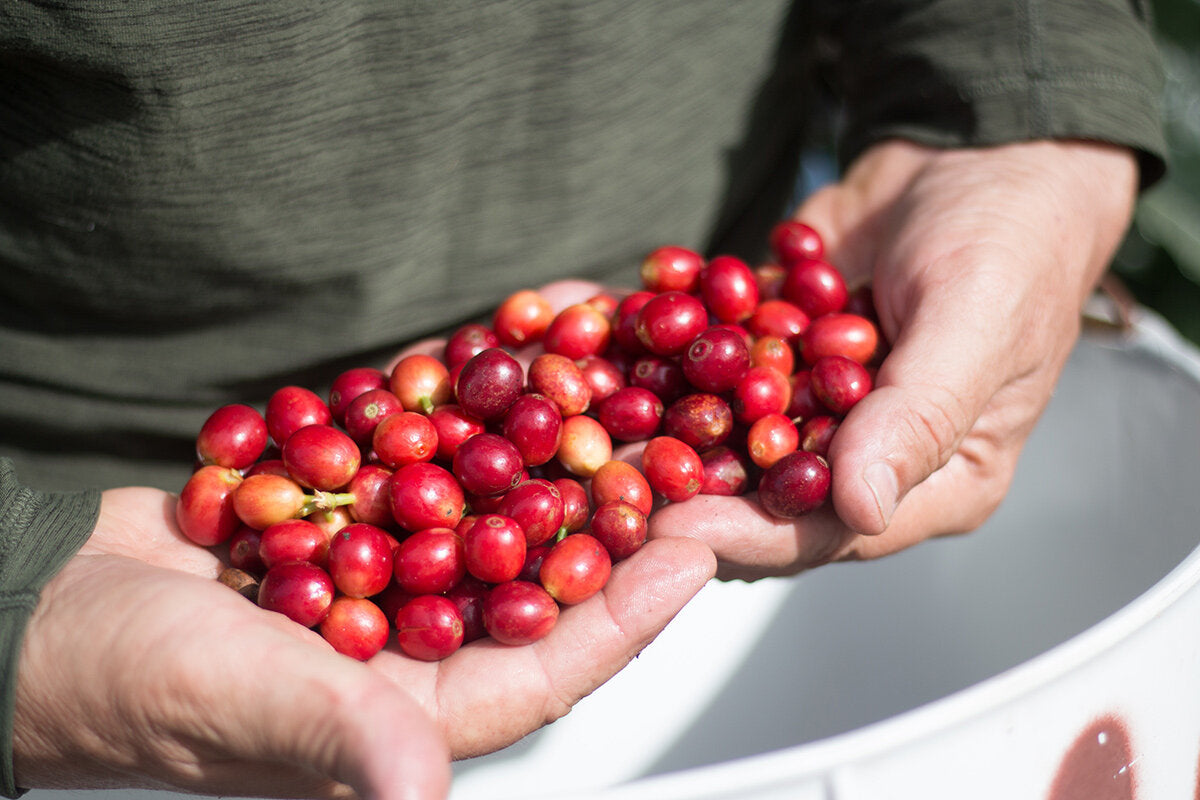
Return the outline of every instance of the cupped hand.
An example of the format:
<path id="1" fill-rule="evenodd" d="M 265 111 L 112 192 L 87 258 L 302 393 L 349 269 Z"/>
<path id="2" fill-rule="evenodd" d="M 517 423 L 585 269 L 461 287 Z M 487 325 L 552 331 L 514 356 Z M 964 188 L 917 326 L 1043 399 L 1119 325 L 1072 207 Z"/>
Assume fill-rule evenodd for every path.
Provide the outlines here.
<path id="1" fill-rule="evenodd" d="M 335 653 L 316 633 L 257 606 L 216 580 L 222 565 L 215 555 L 186 541 L 174 524 L 173 496 L 153 489 L 129 488 L 104 492 L 98 525 L 87 544 L 46 587 L 27 629 L 19 670 L 13 758 L 19 785 L 41 787 L 151 787 L 224 795 L 401 798 L 440 798 L 449 791 L 449 760 L 499 749 L 563 714 L 635 656 L 715 572 L 712 553 L 697 541 L 656 541 L 617 567 L 603 593 L 564 611 L 551 635 L 528 647 L 507 647 L 484 641 L 471 643 L 443 662 L 423 663 L 404 657 L 393 645 L 364 664 Z"/>
<path id="2" fill-rule="evenodd" d="M 713 546 L 725 578 L 750 578 L 795 572 L 834 560 L 869 558 L 890 554 L 932 537 L 974 530 L 996 509 L 1009 488 L 1023 446 L 1048 401 L 1078 334 L 1083 304 L 1109 263 L 1130 220 L 1138 178 L 1132 153 L 1119 147 L 1074 141 L 1040 141 L 973 150 L 937 150 L 895 140 L 875 146 L 853 164 L 842 181 L 815 193 L 794 215 L 823 233 L 828 257 L 853 283 L 871 282 L 883 336 L 892 346 L 878 371 L 875 390 L 850 411 L 831 443 L 832 504 L 797 522 L 770 518 L 749 498 L 700 497 L 659 510 L 651 519 L 652 537 L 689 534 Z"/>

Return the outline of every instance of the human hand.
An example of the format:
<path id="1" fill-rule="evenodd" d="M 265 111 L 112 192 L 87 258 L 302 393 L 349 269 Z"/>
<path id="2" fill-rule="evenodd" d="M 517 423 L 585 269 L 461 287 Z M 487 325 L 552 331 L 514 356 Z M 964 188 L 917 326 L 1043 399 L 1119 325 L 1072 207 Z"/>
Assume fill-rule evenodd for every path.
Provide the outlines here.
<path id="1" fill-rule="evenodd" d="M 13 760 L 19 785 L 30 787 L 148 787 L 227 795 L 401 798 L 439 798 L 449 790 L 448 760 L 497 750 L 561 715 L 635 656 L 715 571 L 712 554 L 700 543 L 679 539 L 652 543 L 616 568 L 603 593 L 565 611 L 548 637 L 526 647 L 507 647 L 488 641 L 472 642 L 441 663 L 416 662 L 391 646 L 364 664 L 335 653 L 318 634 L 257 606 L 215 580 L 223 566 L 215 555 L 186 541 L 174 523 L 174 497 L 153 489 L 129 488 L 105 491 L 97 528 L 77 556 L 47 585 L 27 629 L 19 668 Z"/>
<path id="2" fill-rule="evenodd" d="M 1041 141 L 977 150 L 937 150 L 893 140 L 865 152 L 841 182 L 815 193 L 794 215 L 823 233 L 829 261 L 839 267 L 850 283 L 871 281 L 883 336 L 892 346 L 878 372 L 875 389 L 850 412 L 833 439 L 829 455 L 833 473 L 832 504 L 800 520 L 781 521 L 768 516 L 749 498 L 699 497 L 663 508 L 651 518 L 651 537 L 690 534 L 715 548 L 723 578 L 748 578 L 797 572 L 829 561 L 881 557 L 935 536 L 974 530 L 996 509 L 1009 488 L 1021 449 L 1047 403 L 1078 334 L 1083 303 L 1109 262 L 1130 220 L 1137 182 L 1135 160 L 1129 151 L 1103 144 Z"/>

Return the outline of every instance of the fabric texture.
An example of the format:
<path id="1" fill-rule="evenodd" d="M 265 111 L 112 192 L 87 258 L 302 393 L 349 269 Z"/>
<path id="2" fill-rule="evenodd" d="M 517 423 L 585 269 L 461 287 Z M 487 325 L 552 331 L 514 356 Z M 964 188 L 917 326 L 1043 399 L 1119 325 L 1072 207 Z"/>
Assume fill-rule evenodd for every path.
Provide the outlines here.
<path id="1" fill-rule="evenodd" d="M 36 492 L 20 486 L 10 462 L 0 458 L 0 691 L 3 701 L 0 708 L 0 791 L 7 797 L 19 796 L 22 792 L 16 785 L 13 773 L 11 740 L 17 675 L 23 637 L 27 623 L 37 604 L 41 589 L 81 547 L 94 526 L 99 508 L 99 493 L 95 490 L 65 493 Z"/>
<path id="2" fill-rule="evenodd" d="M 201 4 L 142 0 L 116 5 L 80 1 L 51 4 L 6 3 L 0 30 L 4 75 L 0 104 L 0 364 L 0 442 L 13 447 L 179 461 L 204 410 L 235 398 L 261 402 L 272 388 L 288 383 L 318 384 L 343 365 L 384 361 L 401 343 L 483 312 L 509 291 L 564 275 L 631 280 L 644 253 L 664 241 L 724 250 L 747 226 L 780 214 L 788 199 L 801 127 L 799 38 L 791 28 L 785 0 L 649 4 L 623 0 L 413 3 L 390 0 L 338 0 L 303 8 L 283 0 L 222 0 Z"/>
<path id="3" fill-rule="evenodd" d="M 1166 150 L 1160 109 L 1164 75 L 1151 31 L 1149 6 L 1137 0 L 1023 0 L 1006 3 L 966 3 L 961 0 L 873 0 L 869 2 L 819 3 L 829 79 L 846 106 L 839 157 L 845 165 L 874 142 L 891 137 L 906 138 L 939 147 L 983 146 L 1039 138 L 1076 138 L 1125 144 L 1138 152 L 1143 188 L 1154 184 L 1164 175 Z"/>
<path id="4" fill-rule="evenodd" d="M 512 290 L 568 275 L 631 284 L 643 254 L 665 242 L 758 258 L 768 230 L 790 203 L 801 153 L 836 136 L 843 165 L 882 138 L 901 136 L 940 146 L 978 146 L 1039 137 L 1080 137 L 1124 144 L 1139 151 L 1144 186 L 1162 174 L 1163 150 L 1157 110 L 1161 76 L 1142 7 L 1122 0 L 991 2 L 948 0 L 789 3 L 784 0 L 548 0 L 544 2 L 337 0 L 304 6 L 282 0 L 213 0 L 203 3 L 0 0 L 0 458 L 0 624 L 5 670 L 0 707 L 0 782 L 11 797 L 11 721 L 19 642 L 42 585 L 84 541 L 98 511 L 97 489 L 138 483 L 177 491 L 191 467 L 193 437 L 209 411 L 226 402 L 264 403 L 269 391 L 291 382 L 320 389 L 347 365 L 382 364 L 403 343 L 484 313 Z"/>

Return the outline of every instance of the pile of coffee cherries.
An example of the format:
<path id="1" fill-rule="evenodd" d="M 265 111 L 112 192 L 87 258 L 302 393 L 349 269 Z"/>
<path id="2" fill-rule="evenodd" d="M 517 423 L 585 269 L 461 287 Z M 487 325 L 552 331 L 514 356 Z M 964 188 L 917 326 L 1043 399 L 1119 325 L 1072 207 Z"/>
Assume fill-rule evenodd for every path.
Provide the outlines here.
<path id="1" fill-rule="evenodd" d="M 845 413 L 870 391 L 880 346 L 868 288 L 851 292 L 838 270 L 824 259 L 820 234 L 801 222 L 785 221 L 770 233 L 771 262 L 753 268 L 735 256 L 704 257 L 684 247 L 662 246 L 645 257 L 638 291 L 600 294 L 556 312 L 536 290 L 521 290 L 504 299 L 488 323 L 468 323 L 455 330 L 437 355 L 410 353 L 389 370 L 357 366 L 335 377 L 326 396 L 295 384 L 275 390 L 263 412 L 239 403 L 214 410 L 196 437 L 197 467 L 179 494 L 176 518 L 183 533 L 198 545 L 226 548 L 229 567 L 221 578 L 263 606 L 317 631 L 339 652 L 365 661 L 387 645 L 394 632 L 399 649 L 416 660 L 439 660 L 481 636 L 514 646 L 535 642 L 552 630 L 562 607 L 582 602 L 604 588 L 614 563 L 635 553 L 647 538 L 647 519 L 657 504 L 684 501 L 698 494 L 751 495 L 770 515 L 789 520 L 823 505 L 832 482 L 825 452 Z"/>

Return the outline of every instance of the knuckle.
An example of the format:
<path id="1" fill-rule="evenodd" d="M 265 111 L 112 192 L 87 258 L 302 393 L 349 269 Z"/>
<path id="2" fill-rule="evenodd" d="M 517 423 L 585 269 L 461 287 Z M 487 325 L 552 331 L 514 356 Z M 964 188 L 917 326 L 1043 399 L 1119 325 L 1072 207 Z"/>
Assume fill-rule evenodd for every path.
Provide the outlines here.
<path id="1" fill-rule="evenodd" d="M 970 417 L 963 403 L 956 394 L 943 387 L 923 387 L 921 391 L 910 393 L 897 433 L 903 448 L 903 452 L 910 460 L 915 459 L 914 466 L 919 473 L 913 483 L 918 482 L 946 464 L 956 451 L 970 424 Z"/>

